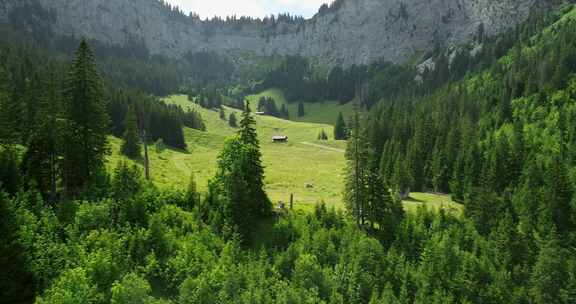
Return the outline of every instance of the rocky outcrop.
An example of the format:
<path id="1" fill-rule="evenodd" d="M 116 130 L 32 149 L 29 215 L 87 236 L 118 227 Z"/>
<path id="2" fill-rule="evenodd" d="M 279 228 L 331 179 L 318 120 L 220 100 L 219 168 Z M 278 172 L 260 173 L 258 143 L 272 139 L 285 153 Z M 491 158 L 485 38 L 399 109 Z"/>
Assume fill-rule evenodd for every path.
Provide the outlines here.
<path id="1" fill-rule="evenodd" d="M 493 35 L 513 27 L 527 18 L 532 8 L 542 4 L 543 0 L 340 0 L 337 8 L 328 10 L 308 20 L 300 22 L 250 22 L 229 24 L 205 22 L 174 13 L 156 0 L 40 0 L 40 5 L 57 15 L 52 29 L 57 33 L 79 37 L 83 36 L 111 44 L 124 44 L 134 40 L 143 42 L 151 53 L 177 57 L 187 52 L 210 50 L 227 56 L 237 61 L 256 56 L 283 55 L 302 55 L 329 66 L 340 65 L 365 64 L 380 60 L 403 63 L 417 54 L 428 51 L 438 45 L 446 46 L 468 42 L 481 32 L 487 35 Z M 31 0 L 0 0 L 0 20 L 6 19 L 12 7 Z"/>

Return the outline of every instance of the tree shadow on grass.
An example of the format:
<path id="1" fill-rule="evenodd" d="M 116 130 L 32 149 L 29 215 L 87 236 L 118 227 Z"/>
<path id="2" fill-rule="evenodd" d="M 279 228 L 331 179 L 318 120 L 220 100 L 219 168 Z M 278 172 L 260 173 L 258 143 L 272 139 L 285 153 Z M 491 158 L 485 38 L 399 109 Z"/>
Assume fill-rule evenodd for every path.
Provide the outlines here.
<path id="1" fill-rule="evenodd" d="M 404 199 L 404 201 L 409 202 L 421 203 L 425 203 L 425 201 L 416 199 L 410 196 L 408 198 Z"/>

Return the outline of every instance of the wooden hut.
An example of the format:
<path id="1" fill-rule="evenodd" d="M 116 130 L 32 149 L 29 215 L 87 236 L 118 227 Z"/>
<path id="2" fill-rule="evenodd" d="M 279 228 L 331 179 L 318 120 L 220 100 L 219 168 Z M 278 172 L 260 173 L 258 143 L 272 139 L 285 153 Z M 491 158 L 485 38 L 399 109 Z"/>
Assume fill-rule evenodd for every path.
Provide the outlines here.
<path id="1" fill-rule="evenodd" d="M 280 135 L 276 136 L 273 136 L 272 138 L 273 142 L 278 143 L 283 143 L 288 141 L 288 136 Z"/>

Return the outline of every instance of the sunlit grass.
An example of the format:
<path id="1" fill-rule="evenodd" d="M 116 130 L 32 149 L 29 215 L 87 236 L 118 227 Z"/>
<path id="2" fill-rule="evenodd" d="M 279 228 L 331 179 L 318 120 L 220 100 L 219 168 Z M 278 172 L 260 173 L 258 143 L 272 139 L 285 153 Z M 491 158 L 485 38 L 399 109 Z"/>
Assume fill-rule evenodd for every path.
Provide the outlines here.
<path id="1" fill-rule="evenodd" d="M 317 134 L 323 129 L 332 137 L 332 127 L 324 124 L 288 121 L 268 116 L 254 116 L 256 120 L 265 170 L 265 185 L 267 193 L 276 207 L 279 201 L 285 202 L 287 208 L 291 193 L 294 195 L 294 210 L 312 212 L 316 204 L 323 201 L 329 207 L 344 208 L 342 197 L 345 163 L 344 152 L 346 144 L 342 141 L 317 141 Z M 207 128 L 206 132 L 185 128 L 184 132 L 188 148 L 184 151 L 166 148 L 161 150 L 154 145 L 149 146 L 149 155 L 151 166 L 151 175 L 155 184 L 162 189 L 185 190 L 193 173 L 200 191 L 206 191 L 209 179 L 215 175 L 217 157 L 226 139 L 236 133 L 237 129 L 229 127 L 227 122 L 220 119 L 217 111 L 204 109 L 188 101 L 186 96 L 178 96 L 167 97 L 166 102 L 179 105 L 188 109 L 196 109 L 204 118 Z M 447 196 L 419 193 L 413 193 L 410 200 L 404 202 L 406 209 L 413 212 L 420 205 L 437 210 L 444 208 L 454 210 L 459 214 L 463 211 L 461 205 L 455 203 Z M 111 169 L 123 158 L 120 154 L 121 139 L 110 137 L 112 152 L 108 164 Z M 272 135 L 288 135 L 289 143 L 276 144 L 271 141 Z M 226 117 L 233 111 L 240 120 L 241 111 L 225 107 Z"/>
<path id="2" fill-rule="evenodd" d="M 342 112 L 346 118 L 352 111 L 352 103 L 348 103 L 343 105 L 336 101 L 328 101 L 308 102 L 304 103 L 305 113 L 303 117 L 297 117 L 298 106 L 298 102 L 287 103 L 284 93 L 279 89 L 273 88 L 264 91 L 258 94 L 247 96 L 247 98 L 255 108 L 256 107 L 260 98 L 264 96 L 273 98 L 276 102 L 278 108 L 279 110 L 282 104 L 287 104 L 290 116 L 290 120 L 294 121 L 316 123 L 320 123 L 330 125 L 329 129 L 331 130 L 336 122 L 339 113 Z"/>
<path id="3" fill-rule="evenodd" d="M 453 201 L 450 196 L 446 195 L 427 193 L 411 193 L 410 197 L 403 201 L 404 207 L 407 211 L 412 212 L 416 210 L 417 208 L 422 207 L 437 211 L 443 209 L 447 212 L 451 213 L 455 215 L 462 215 L 463 211 L 463 205 L 460 204 Z"/>
<path id="4" fill-rule="evenodd" d="M 329 141 L 330 147 L 325 142 L 317 140 L 318 133 L 323 129 L 331 135 L 332 130 L 329 125 L 288 121 L 268 116 L 255 116 L 265 168 L 265 185 L 267 193 L 276 206 L 279 201 L 289 202 L 290 194 L 294 194 L 295 208 L 304 209 L 312 208 L 316 203 L 323 201 L 330 206 L 340 206 L 344 166 L 345 162 L 343 150 L 345 146 L 344 142 Z M 199 111 L 206 122 L 207 132 L 185 129 L 185 136 L 188 147 L 187 151 L 179 151 L 168 149 L 158 152 L 154 146 L 150 146 L 151 173 L 154 183 L 164 189 L 185 189 L 192 173 L 194 174 L 200 190 L 206 190 L 209 179 L 214 176 L 217 156 L 227 137 L 233 136 L 237 130 L 228 126 L 227 122 L 219 118 L 218 112 L 202 108 L 188 101 L 186 96 L 172 96 L 165 101 Z M 111 144 L 114 152 L 110 159 L 110 167 L 121 158 L 118 151 L 122 140 L 111 138 Z M 272 135 L 288 135 L 289 143 L 278 144 L 271 141 Z M 239 121 L 241 112 L 227 107 L 225 109 L 227 117 L 231 112 L 235 112 Z M 305 186 L 311 184 L 311 188 Z"/>

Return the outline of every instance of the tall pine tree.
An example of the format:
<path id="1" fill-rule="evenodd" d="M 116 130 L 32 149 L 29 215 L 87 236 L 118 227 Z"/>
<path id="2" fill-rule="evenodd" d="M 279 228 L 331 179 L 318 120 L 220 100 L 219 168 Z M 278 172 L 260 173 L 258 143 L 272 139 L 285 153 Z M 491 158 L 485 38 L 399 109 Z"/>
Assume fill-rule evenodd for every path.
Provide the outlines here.
<path id="1" fill-rule="evenodd" d="M 346 172 L 346 178 L 344 198 L 348 211 L 356 220 L 358 225 L 364 224 L 365 220 L 366 198 L 366 177 L 368 165 L 368 143 L 366 138 L 365 129 L 361 121 L 361 115 L 355 103 L 355 110 L 350 122 L 350 135 L 345 156 L 347 161 Z"/>
<path id="2" fill-rule="evenodd" d="M 364 188 L 366 192 L 366 218 L 371 224 L 373 228 L 377 227 L 381 232 L 385 233 L 384 237 L 388 240 L 390 240 L 398 223 L 402 221 L 404 213 L 402 206 L 399 200 L 395 200 L 391 194 L 389 185 L 382 177 L 379 172 L 378 160 L 377 155 L 372 149 L 369 149 L 368 168 L 366 173 L 365 184 Z"/>
<path id="3" fill-rule="evenodd" d="M 65 188 L 68 194 L 74 195 L 86 190 L 91 179 L 99 169 L 104 166 L 104 158 L 108 151 L 107 138 L 109 121 L 102 93 L 102 83 L 95 64 L 94 56 L 86 41 L 82 40 L 68 76 L 65 93 L 65 124 L 64 159 L 63 163 Z"/>
<path id="4" fill-rule="evenodd" d="M 34 181 L 37 185 L 44 198 L 52 203 L 56 198 L 56 194 L 60 168 L 60 160 L 62 152 L 60 148 L 62 142 L 61 133 L 62 128 L 61 117 L 61 97 L 58 91 L 56 80 L 56 76 L 52 75 L 48 81 L 45 90 L 45 95 L 40 99 L 35 120 L 30 130 L 28 140 L 28 148 L 24 160 L 27 178 Z"/>
<path id="5" fill-rule="evenodd" d="M 246 164 L 244 168 L 246 170 L 247 184 L 250 189 L 250 196 L 254 204 L 253 209 L 256 215 L 260 217 L 269 215 L 272 208 L 270 200 L 264 190 L 264 168 L 261 160 L 262 156 L 260 150 L 259 142 L 255 128 L 256 122 L 252 116 L 249 103 L 246 103 L 246 106 L 239 124 L 240 128 L 238 132 L 239 140 L 250 148 L 246 156 Z"/>
<path id="6" fill-rule="evenodd" d="M 247 170 L 250 145 L 245 144 L 237 137 L 228 140 L 218 158 L 218 166 L 215 178 L 210 181 L 207 197 L 207 201 L 210 208 L 210 218 L 211 224 L 221 229 L 223 233 L 228 234 L 233 231 L 238 232 L 246 241 L 257 218 L 255 212 L 255 201 L 251 195 L 248 172 Z"/>
<path id="7" fill-rule="evenodd" d="M 552 162 L 548 171 L 547 182 L 546 184 L 548 192 L 546 198 L 547 203 L 546 207 L 546 216 L 549 216 L 556 227 L 556 231 L 562 235 L 575 230 L 574 224 L 571 217 L 573 213 L 572 202 L 574 191 L 565 165 L 560 157 L 555 157 Z"/>
<path id="8" fill-rule="evenodd" d="M 255 119 L 252 116 L 249 102 L 246 103 L 244 110 L 241 116 L 241 119 L 239 125 L 240 129 L 238 132 L 239 137 L 242 142 L 246 144 L 255 146 L 255 147 L 259 148 L 259 143 L 255 127 L 256 123 Z"/>

